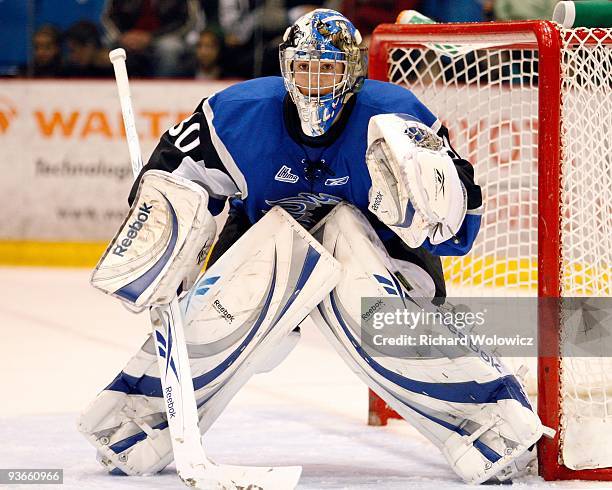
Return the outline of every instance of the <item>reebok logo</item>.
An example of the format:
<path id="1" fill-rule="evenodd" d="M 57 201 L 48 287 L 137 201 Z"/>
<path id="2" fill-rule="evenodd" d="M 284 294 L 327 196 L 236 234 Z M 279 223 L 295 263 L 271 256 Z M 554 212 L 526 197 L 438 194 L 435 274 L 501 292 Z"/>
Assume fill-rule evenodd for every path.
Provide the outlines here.
<path id="1" fill-rule="evenodd" d="M 435 169 L 436 190 L 436 198 L 438 197 L 438 193 L 442 193 L 441 194 L 443 197 L 444 195 L 445 178 L 444 173 L 438 169 Z"/>
<path id="2" fill-rule="evenodd" d="M 347 183 L 349 179 L 349 176 L 343 176 L 345 177 L 334 178 L 330 178 L 326 179 L 325 184 L 327 186 L 336 186 L 343 185 Z"/>
<path id="3" fill-rule="evenodd" d="M 375 312 L 384 306 L 385 306 L 385 303 L 381 300 L 383 299 L 379 299 L 365 312 L 361 315 L 362 320 L 367 321 L 368 321 Z"/>
<path id="4" fill-rule="evenodd" d="M 166 397 L 165 395 L 168 411 L 168 415 L 169 413 L 170 418 L 174 418 L 176 414 L 174 407 L 174 405 L 172 395 L 172 387 L 167 387 L 165 391 L 166 391 Z"/>
<path id="5" fill-rule="evenodd" d="M 138 235 L 138 232 L 142 229 L 144 224 L 148 219 L 153 206 L 149 206 L 144 202 L 138 210 L 138 214 L 136 220 L 128 226 L 128 230 L 125 238 L 122 239 L 114 248 L 112 253 L 123 258 L 126 251 L 127 252 L 133 241 Z"/>
<path id="6" fill-rule="evenodd" d="M 285 165 L 284 164 L 274 177 L 274 180 L 290 183 L 295 183 L 299 180 L 299 176 L 291 173 L 291 168 Z"/>
<path id="7" fill-rule="evenodd" d="M 231 324 L 233 321 L 235 317 L 217 300 L 215 300 L 213 304 L 214 309 L 217 311 L 224 317 L 227 322 Z"/>

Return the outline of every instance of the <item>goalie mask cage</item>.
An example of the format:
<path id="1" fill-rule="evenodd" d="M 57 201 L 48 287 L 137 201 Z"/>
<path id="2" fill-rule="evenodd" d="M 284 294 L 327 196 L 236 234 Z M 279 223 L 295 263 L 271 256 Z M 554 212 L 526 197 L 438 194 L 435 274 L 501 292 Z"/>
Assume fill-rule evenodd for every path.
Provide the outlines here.
<path id="1" fill-rule="evenodd" d="M 448 127 L 454 148 L 475 166 L 476 181 L 482 187 L 485 206 L 481 230 L 471 252 L 464 258 L 446 258 L 444 265 L 449 296 L 486 295 L 536 295 L 541 298 L 588 297 L 612 297 L 612 29 L 564 29 L 548 20 L 527 22 L 417 25 L 380 25 L 374 32 L 370 46 L 369 77 L 408 86 Z M 556 356 L 538 358 L 537 393 L 534 380 L 527 385 L 531 396 L 536 395 L 539 415 L 544 425 L 556 429 L 555 439 L 542 438 L 538 446 L 539 473 L 546 479 L 612 479 L 612 394 L 612 352 L 586 358 L 564 355 L 564 324 L 560 308 L 552 305 L 561 302 L 539 301 L 538 324 L 539 345 L 547 345 Z M 370 392 L 370 424 L 383 424 L 393 414 L 381 399 Z"/>

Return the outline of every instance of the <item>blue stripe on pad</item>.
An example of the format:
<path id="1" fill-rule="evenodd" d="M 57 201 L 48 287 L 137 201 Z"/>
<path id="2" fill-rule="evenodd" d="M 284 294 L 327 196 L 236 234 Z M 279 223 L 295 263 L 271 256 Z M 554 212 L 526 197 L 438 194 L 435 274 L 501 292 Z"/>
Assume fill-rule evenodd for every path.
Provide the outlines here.
<path id="1" fill-rule="evenodd" d="M 212 285 L 216 283 L 220 277 L 221 276 L 213 276 L 203 280 L 200 285 Z"/>
<path id="2" fill-rule="evenodd" d="M 288 301 L 281 311 L 277 316 L 277 320 L 283 317 L 283 316 L 295 300 L 310 277 L 320 258 L 320 253 L 316 251 L 313 247 L 309 245 L 304 263 L 296 284 L 295 288 Z"/>
<path id="3" fill-rule="evenodd" d="M 388 370 L 375 361 L 372 357 L 367 354 L 350 333 L 341 316 L 335 302 L 333 291 L 331 292 L 330 298 L 335 315 L 342 328 L 352 344 L 361 356 L 373 369 L 384 377 L 403 387 L 408 390 L 430 396 L 433 394 L 426 392 L 413 389 L 421 384 L 435 386 L 435 383 L 427 383 L 409 379 Z M 397 400 L 422 416 L 446 428 L 463 436 L 471 435 L 464 429 L 426 413 L 416 408 L 402 400 Z M 496 462 L 502 457 L 499 454 L 485 444 L 477 440 L 473 444 L 489 461 Z M 465 385 L 471 383 L 482 386 L 475 382 L 467 382 L 465 383 L 449 383 L 444 385 Z M 319 304 L 319 310 L 325 319 L 325 314 Z M 475 403 L 471 398 L 469 403 Z M 400 382 L 402 379 L 409 383 Z M 392 378 L 388 373 L 394 374 Z M 417 386 L 412 386 L 413 382 Z M 435 390 L 429 389 L 430 392 Z M 489 384 L 485 382 L 483 385 Z"/>
<path id="4" fill-rule="evenodd" d="M 344 332 L 351 341 L 362 358 L 379 374 L 406 390 L 450 402 L 461 403 L 494 403 L 502 399 L 515 399 L 525 407 L 531 410 L 531 407 L 514 376 L 508 375 L 489 382 L 481 383 L 474 381 L 451 383 L 434 383 L 415 380 L 398 374 L 384 367 L 367 354 L 352 335 L 341 316 L 336 303 L 334 292 L 332 291 L 330 298 L 334 313 Z"/>
<path id="5" fill-rule="evenodd" d="M 378 274 L 373 274 L 374 276 L 380 283 L 385 284 L 389 286 L 393 286 L 393 284 L 390 280 L 385 277 Z"/>
<path id="6" fill-rule="evenodd" d="M 162 391 L 160 378 L 144 375 L 139 378 L 121 372 L 106 389 L 112 391 L 118 391 L 128 394 L 133 394 L 157 397 L 162 397 Z M 273 274 L 269 292 L 265 302 L 264 307 L 247 338 L 224 362 L 211 371 L 193 379 L 195 390 L 207 385 L 223 372 L 235 359 L 252 338 L 267 314 L 274 290 L 276 278 L 276 249 Z M 281 318 L 295 300 L 310 277 L 320 258 L 320 254 L 313 247 L 309 246 L 304 263 L 293 292 L 277 318 Z M 118 442 L 111 448 L 116 452 L 124 451 L 130 447 L 146 438 L 146 433 L 141 432 Z M 198 409 L 209 400 L 214 393 L 197 403 Z M 155 428 L 167 428 L 167 421 L 164 426 L 161 424 Z M 214 284 L 219 277 L 210 278 Z"/>
<path id="7" fill-rule="evenodd" d="M 268 311 L 274 290 L 276 280 L 277 260 L 275 249 L 274 260 L 274 266 L 272 278 L 268 293 L 263 307 L 256 321 L 246 337 L 243 341 L 225 360 L 210 371 L 194 378 L 193 377 L 194 390 L 197 390 L 205 386 L 222 374 L 238 357 L 255 335 L 266 316 Z M 124 373 L 120 373 L 120 375 L 105 389 L 113 391 L 119 391 L 128 394 L 144 395 L 154 397 L 162 397 L 161 383 L 159 377 L 144 375 L 139 378 L 135 378 Z"/>
<path id="8" fill-rule="evenodd" d="M 222 373 L 231 365 L 254 336 L 267 314 L 276 282 L 276 251 L 275 251 L 273 275 L 269 291 L 264 306 L 253 327 L 245 339 L 232 354 L 214 369 L 193 379 L 194 389 L 197 390 L 207 385 Z M 119 391 L 127 394 L 144 395 L 154 397 L 162 397 L 161 383 L 159 377 L 145 375 L 137 378 L 121 372 L 106 389 L 112 391 Z M 280 318 L 292 304 L 311 275 L 321 256 L 313 247 L 309 246 L 302 270 L 296 284 L 295 290 L 287 303 L 283 308 L 279 317 Z"/>
<path id="9" fill-rule="evenodd" d="M 156 338 L 159 343 L 162 344 L 163 347 L 166 347 L 166 341 L 162 334 L 158 331 L 156 329 L 155 334 L 156 332 Z"/>

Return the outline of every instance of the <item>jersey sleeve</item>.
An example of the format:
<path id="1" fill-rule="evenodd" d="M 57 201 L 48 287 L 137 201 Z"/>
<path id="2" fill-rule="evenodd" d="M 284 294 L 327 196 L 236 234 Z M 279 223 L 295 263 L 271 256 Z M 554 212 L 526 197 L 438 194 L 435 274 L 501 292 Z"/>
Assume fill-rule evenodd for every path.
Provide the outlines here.
<path id="1" fill-rule="evenodd" d="M 133 184 L 128 200 L 131 205 L 135 197 L 141 177 L 146 171 L 154 169 L 166 171 L 196 182 L 206 189 L 209 195 L 209 210 L 215 216 L 223 210 L 226 198 L 240 194 L 241 190 L 231 174 L 222 162 L 214 145 L 211 138 L 211 126 L 204 112 L 204 106 L 206 98 L 198 106 L 193 114 L 177 125 L 169 129 L 164 133 L 146 165 L 142 169 L 138 177 Z"/>
<path id="2" fill-rule="evenodd" d="M 481 188 L 474 181 L 474 170 L 472 164 L 460 156 L 451 145 L 448 130 L 445 126 L 441 125 L 437 133 L 443 140 L 448 154 L 451 158 L 457 170 L 458 175 L 466 190 L 467 198 L 467 211 L 466 216 L 456 236 L 440 244 L 436 245 L 431 244 L 428 238 L 422 245 L 433 254 L 441 256 L 458 256 L 467 254 L 471 249 L 475 239 L 479 231 L 481 222 L 483 209 Z"/>

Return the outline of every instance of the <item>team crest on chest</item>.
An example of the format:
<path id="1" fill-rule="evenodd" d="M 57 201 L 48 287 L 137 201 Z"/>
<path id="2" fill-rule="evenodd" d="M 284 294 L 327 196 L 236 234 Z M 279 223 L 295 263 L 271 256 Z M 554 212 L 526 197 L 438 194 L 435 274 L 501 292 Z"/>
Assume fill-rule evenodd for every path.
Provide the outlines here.
<path id="1" fill-rule="evenodd" d="M 304 226 L 312 226 L 325 216 L 333 207 L 343 201 L 340 197 L 324 193 L 320 193 L 316 194 L 304 192 L 300 192 L 298 195 L 274 200 L 265 200 L 266 204 L 272 207 L 277 205 L 282 207 L 286 211 L 295 219 Z M 262 210 L 264 214 L 268 210 Z"/>
<path id="2" fill-rule="evenodd" d="M 273 180 L 290 183 L 295 183 L 299 180 L 299 176 L 291 173 L 291 168 L 285 165 L 283 165 L 279 170 L 275 176 Z"/>

